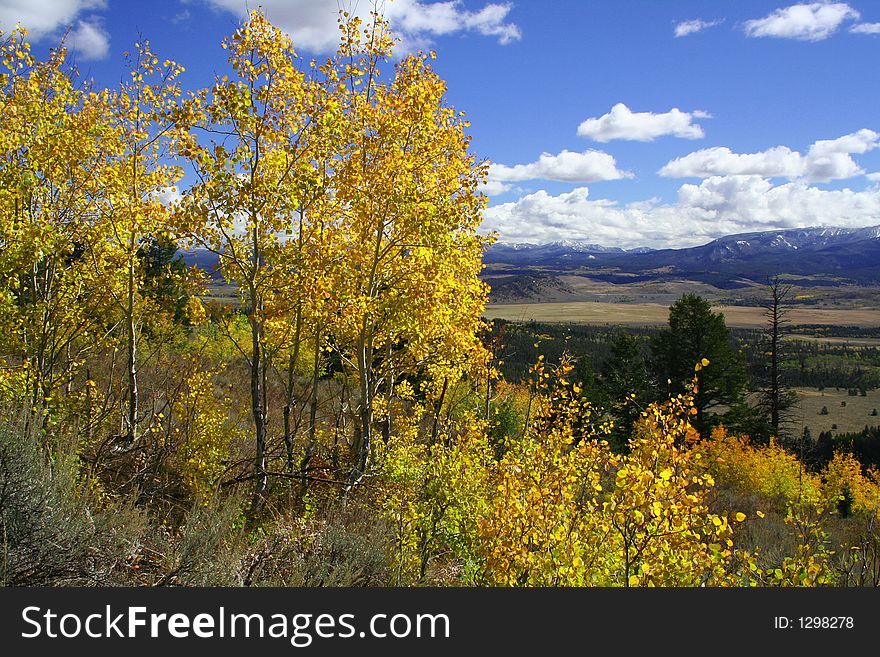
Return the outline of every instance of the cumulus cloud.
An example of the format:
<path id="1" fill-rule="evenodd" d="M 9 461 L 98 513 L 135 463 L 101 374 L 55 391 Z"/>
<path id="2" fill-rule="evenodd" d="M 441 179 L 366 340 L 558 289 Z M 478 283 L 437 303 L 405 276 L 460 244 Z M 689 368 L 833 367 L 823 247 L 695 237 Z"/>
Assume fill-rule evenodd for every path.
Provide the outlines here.
<path id="1" fill-rule="evenodd" d="M 866 174 L 866 176 L 869 180 L 874 181 L 880 182 L 880 172 L 872 172 L 874 173 L 870 173 Z"/>
<path id="2" fill-rule="evenodd" d="M 751 37 L 769 37 L 784 38 L 808 41 L 821 41 L 835 33 L 844 22 L 851 20 L 858 20 L 860 13 L 845 3 L 814 2 L 807 4 L 798 4 L 776 10 L 763 18 L 746 21 L 744 25 L 746 34 Z"/>
<path id="3" fill-rule="evenodd" d="M 462 6 L 461 0 L 448 0 L 437 2 L 422 0 L 398 0 L 385 4 L 383 13 L 404 43 L 404 49 L 427 45 L 432 37 L 459 32 L 472 32 L 496 38 L 502 45 L 522 38 L 520 28 L 507 18 L 513 6 L 509 3 L 490 3 L 477 10 L 471 11 Z M 295 46 L 313 52 L 328 52 L 335 49 L 339 38 L 337 23 L 338 11 L 340 7 L 368 21 L 371 3 L 364 0 L 357 2 L 334 2 L 327 0 L 262 0 L 258 3 L 241 0 L 205 0 L 208 4 L 241 17 L 246 16 L 248 8 L 260 7 L 269 19 L 291 35 Z"/>
<path id="4" fill-rule="evenodd" d="M 632 112 L 624 103 L 618 103 L 612 107 L 610 112 L 600 117 L 587 119 L 580 124 L 577 130 L 578 135 L 599 142 L 606 142 L 616 139 L 639 141 L 652 141 L 658 137 L 668 135 L 689 139 L 699 139 L 705 135 L 700 125 L 693 123 L 694 119 L 711 118 L 709 113 L 698 110 L 690 113 L 674 108 L 666 113 Z"/>
<path id="5" fill-rule="evenodd" d="M 497 180 L 490 179 L 480 185 L 479 191 L 489 197 L 501 195 L 512 190 L 514 186 Z"/>
<path id="6" fill-rule="evenodd" d="M 103 26 L 103 22 L 97 18 L 78 21 L 67 37 L 66 42 L 72 51 L 79 54 L 85 60 L 100 60 L 108 55 L 110 36 Z"/>
<path id="7" fill-rule="evenodd" d="M 880 23 L 860 23 L 850 27 L 848 31 L 852 33 L 863 34 L 880 34 Z"/>
<path id="8" fill-rule="evenodd" d="M 793 228 L 822 225 L 852 227 L 876 224 L 880 211 L 880 192 L 873 190 L 857 192 L 847 188 L 839 190 L 823 190 L 803 182 L 792 182 L 774 186 L 769 180 L 756 176 L 725 176 L 708 178 L 698 185 L 686 184 L 679 189 L 678 206 L 688 210 L 700 210 L 718 222 L 729 224 L 722 233 L 741 232 L 751 230 L 770 230 L 778 228 Z"/>
<path id="9" fill-rule="evenodd" d="M 772 178 L 802 179 L 808 182 L 827 182 L 833 180 L 850 178 L 865 173 L 850 155 L 865 153 L 880 146 L 880 134 L 869 129 L 863 129 L 833 140 L 820 140 L 812 144 L 805 156 L 782 145 L 758 153 L 738 154 L 725 147 L 717 147 L 700 150 L 673 160 L 660 169 L 659 174 L 665 177 L 692 177 L 707 178 L 712 176 L 743 175 L 755 175 Z"/>
<path id="10" fill-rule="evenodd" d="M 695 20 L 682 21 L 675 25 L 674 32 L 675 37 L 681 37 L 696 33 L 718 25 L 722 22 L 721 20 L 705 21 L 701 19 L 693 19 Z"/>
<path id="11" fill-rule="evenodd" d="M 857 227 L 876 224 L 880 215 L 880 190 L 823 190 L 802 182 L 791 182 L 776 186 L 761 176 L 714 176 L 699 183 L 680 186 L 676 203 L 660 204 L 655 199 L 621 205 L 609 199 L 591 199 L 588 188 L 582 187 L 555 196 L 542 190 L 525 196 L 514 202 L 496 205 L 484 211 L 483 231 L 498 231 L 502 242 L 544 242 L 565 239 L 583 239 L 611 246 L 630 248 L 639 246 L 666 247 L 694 246 L 724 235 L 744 232 L 818 226 Z"/>
<path id="12" fill-rule="evenodd" d="M 84 12 L 91 10 L 102 9 L 106 7 L 106 0 L 0 0 L 0 29 L 8 31 L 20 22 L 36 40 L 55 32 L 60 28 L 72 24 L 75 19 Z"/>
<path id="13" fill-rule="evenodd" d="M 511 181 L 546 180 L 575 183 L 593 182 L 633 177 L 632 173 L 618 169 L 615 158 L 609 154 L 599 150 L 589 150 L 582 152 L 563 151 L 558 154 L 543 153 L 535 162 L 510 166 L 502 164 L 492 164 L 489 173 L 490 180 L 505 182 Z"/>
<path id="14" fill-rule="evenodd" d="M 786 147 L 775 147 L 759 153 L 743 154 L 733 153 L 728 147 L 714 147 L 697 151 L 668 162 L 658 173 L 663 177 L 709 177 L 715 175 L 746 175 L 751 174 L 765 176 L 795 178 L 802 173 L 802 156 Z"/>

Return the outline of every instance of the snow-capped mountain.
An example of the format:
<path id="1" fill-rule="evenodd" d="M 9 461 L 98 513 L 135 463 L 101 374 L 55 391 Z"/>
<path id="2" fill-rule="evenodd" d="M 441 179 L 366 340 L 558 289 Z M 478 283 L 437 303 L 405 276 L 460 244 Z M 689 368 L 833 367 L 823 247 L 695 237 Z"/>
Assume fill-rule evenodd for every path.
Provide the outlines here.
<path id="1" fill-rule="evenodd" d="M 485 263 L 495 262 L 513 264 L 533 264 L 572 260 L 594 260 L 597 254 L 620 254 L 651 251 L 644 248 L 628 251 L 619 247 L 608 247 L 582 240 L 563 240 L 543 244 L 523 243 L 497 243 L 490 246 L 484 257 Z"/>
<path id="2" fill-rule="evenodd" d="M 642 278 L 661 279 L 686 278 L 701 280 L 722 286 L 738 285 L 737 280 L 765 281 L 768 276 L 781 273 L 803 276 L 821 276 L 842 282 L 880 283 L 880 225 L 863 228 L 820 227 L 748 233 L 725 236 L 698 247 L 654 250 L 647 248 L 624 249 L 599 245 L 586 240 L 567 240 L 544 244 L 512 244 L 498 243 L 490 246 L 483 258 L 486 265 L 508 265 L 523 269 L 535 267 L 560 272 L 575 270 L 595 270 L 597 275 L 612 280 L 617 274 L 638 275 Z M 186 263 L 199 266 L 218 278 L 215 255 L 200 249 L 181 253 Z"/>
<path id="3" fill-rule="evenodd" d="M 517 245 L 495 244 L 488 249 L 484 259 L 485 263 L 558 269 L 579 268 L 596 269 L 648 275 L 653 278 L 676 278 L 687 277 L 717 283 L 739 278 L 762 280 L 771 275 L 782 273 L 804 276 L 822 275 L 843 281 L 880 282 L 880 225 L 862 228 L 819 227 L 747 233 L 725 236 L 697 247 L 658 250 L 609 248 L 578 240 L 539 245 Z"/>

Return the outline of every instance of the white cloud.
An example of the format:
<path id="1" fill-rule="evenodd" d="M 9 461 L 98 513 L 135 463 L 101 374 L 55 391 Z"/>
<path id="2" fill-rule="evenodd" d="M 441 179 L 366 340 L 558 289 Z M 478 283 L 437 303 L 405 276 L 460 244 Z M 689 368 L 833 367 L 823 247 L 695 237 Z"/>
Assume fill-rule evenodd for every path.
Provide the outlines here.
<path id="1" fill-rule="evenodd" d="M 100 60 L 108 55 L 110 35 L 104 28 L 101 20 L 97 18 L 92 18 L 87 20 L 79 20 L 68 35 L 66 41 L 71 51 L 80 54 L 84 60 Z"/>
<path id="2" fill-rule="evenodd" d="M 614 157 L 602 151 L 588 150 L 581 153 L 564 150 L 558 154 L 543 153 L 535 162 L 510 166 L 502 164 L 491 164 L 489 174 L 490 180 L 501 181 L 550 180 L 575 183 L 593 182 L 633 177 L 632 173 L 619 170 Z"/>
<path id="3" fill-rule="evenodd" d="M 717 147 L 700 150 L 673 160 L 660 169 L 659 174 L 665 177 L 702 177 L 740 175 L 754 175 L 772 178 L 802 179 L 809 182 L 827 182 L 831 180 L 851 178 L 864 172 L 853 159 L 850 154 L 862 154 L 880 146 L 880 134 L 867 128 L 833 140 L 820 140 L 811 145 L 805 156 L 782 145 L 758 153 L 738 154 L 725 147 Z"/>
<path id="4" fill-rule="evenodd" d="M 873 190 L 857 192 L 847 188 L 840 190 L 823 190 L 803 182 L 792 182 L 774 186 L 769 180 L 756 176 L 726 176 L 708 178 L 697 185 L 685 184 L 679 190 L 678 207 L 688 210 L 697 210 L 708 213 L 713 219 L 726 225 L 723 232 L 729 233 L 780 228 L 792 228 L 822 225 L 851 227 L 877 224 L 880 216 L 880 192 Z"/>
<path id="5" fill-rule="evenodd" d="M 870 173 L 866 174 L 867 179 L 872 180 L 870 181 L 880 182 L 880 172 L 872 172 L 874 173 Z"/>
<path id="6" fill-rule="evenodd" d="M 792 178 L 799 177 L 803 170 L 802 155 L 785 147 L 775 147 L 759 153 L 743 154 L 733 153 L 728 147 L 714 147 L 697 151 L 668 162 L 658 173 L 665 177 L 708 177 L 716 175 L 754 175 Z"/>
<path id="7" fill-rule="evenodd" d="M 587 238 L 597 243 L 618 244 L 633 228 L 634 218 L 624 209 L 617 207 L 615 202 L 607 200 L 590 201 L 588 188 L 580 187 L 555 196 L 543 190 L 525 196 L 514 202 L 506 203 L 487 208 L 484 212 L 484 220 L 481 227 L 484 231 L 498 231 L 502 242 L 542 242 L 574 238 Z M 644 232 L 639 228 L 634 228 L 638 235 Z"/>
<path id="8" fill-rule="evenodd" d="M 381 7 L 395 32 L 404 41 L 404 49 L 427 46 L 432 37 L 458 32 L 469 31 L 496 38 L 503 45 L 522 38 L 520 28 L 508 20 L 508 15 L 513 6 L 509 3 L 490 3 L 473 12 L 463 7 L 461 0 L 448 0 L 440 2 L 429 2 L 425 0 L 396 0 Z M 367 0 L 334 2 L 329 0 L 262 0 L 258 3 L 244 0 L 206 0 L 210 5 L 242 17 L 246 16 L 248 8 L 260 7 L 269 19 L 291 35 L 295 47 L 315 52 L 330 52 L 338 45 L 339 35 L 337 23 L 338 11 L 340 7 L 368 21 L 372 3 Z"/>
<path id="9" fill-rule="evenodd" d="M 693 123 L 694 118 L 711 118 L 710 114 L 699 110 L 691 113 L 683 112 L 676 108 L 664 113 L 655 114 L 650 112 L 633 112 L 622 102 L 614 105 L 610 112 L 600 117 L 587 119 L 580 124 L 577 130 L 578 135 L 600 142 L 606 142 L 617 139 L 640 141 L 652 141 L 658 137 L 668 135 L 689 139 L 698 139 L 703 137 L 704 133 L 700 125 Z"/>
<path id="10" fill-rule="evenodd" d="M 106 8 L 106 0 L 0 0 L 0 29 L 9 32 L 18 22 L 27 28 L 35 40 L 51 34 L 60 28 L 71 24 L 82 12 Z"/>
<path id="11" fill-rule="evenodd" d="M 880 23 L 859 23 L 849 28 L 849 32 L 853 33 L 864 34 L 880 34 Z"/>
<path id="12" fill-rule="evenodd" d="M 858 20 L 860 13 L 845 3 L 814 2 L 809 4 L 798 4 L 776 10 L 763 18 L 745 21 L 745 33 L 751 37 L 772 37 L 811 41 L 823 40 L 834 34 L 843 23 L 849 20 Z"/>
<path id="13" fill-rule="evenodd" d="M 507 3 L 486 5 L 481 11 L 470 13 L 465 19 L 468 29 L 474 29 L 485 36 L 497 36 L 500 44 L 505 45 L 521 38 L 521 30 L 515 23 L 504 22 L 512 6 Z"/>
<path id="14" fill-rule="evenodd" d="M 502 182 L 498 180 L 489 179 L 484 183 L 480 185 L 479 191 L 489 197 L 501 195 L 512 190 L 513 186 L 507 183 Z"/>
<path id="15" fill-rule="evenodd" d="M 503 242 L 543 242 L 564 239 L 587 239 L 592 242 L 628 248 L 639 246 L 663 247 L 696 245 L 724 235 L 743 232 L 817 226 L 857 227 L 877 224 L 880 216 L 880 189 L 876 188 L 858 192 L 850 189 L 822 190 L 802 182 L 792 182 L 776 186 L 761 176 L 715 176 L 702 181 L 699 185 L 687 184 L 680 186 L 676 203 L 660 204 L 654 199 L 622 205 L 607 199 L 590 200 L 588 188 L 583 187 L 554 196 L 542 190 L 525 196 L 514 202 L 496 205 L 485 210 L 482 229 L 498 231 Z"/>
<path id="16" fill-rule="evenodd" d="M 675 27 L 674 32 L 675 37 L 681 37 L 696 33 L 718 25 L 722 22 L 721 20 L 705 21 L 701 19 L 694 19 L 696 20 L 691 20 L 679 22 Z"/>
<path id="17" fill-rule="evenodd" d="M 868 129 L 862 129 L 858 131 L 832 140 L 820 140 L 815 142 L 810 148 L 809 154 L 813 156 L 820 156 L 839 153 L 848 153 L 863 154 L 880 146 L 880 134 Z"/>

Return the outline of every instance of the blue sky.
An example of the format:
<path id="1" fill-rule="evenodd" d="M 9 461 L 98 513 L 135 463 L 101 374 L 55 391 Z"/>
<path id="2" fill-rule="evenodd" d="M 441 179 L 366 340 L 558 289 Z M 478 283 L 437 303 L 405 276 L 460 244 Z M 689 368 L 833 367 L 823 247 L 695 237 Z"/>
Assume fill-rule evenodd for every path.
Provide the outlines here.
<path id="1" fill-rule="evenodd" d="M 532 242 L 577 239 L 613 246 L 689 246 L 730 233 L 823 225 L 855 227 L 880 224 L 880 1 L 808 2 L 645 0 L 459 0 L 397 0 L 385 3 L 385 11 L 402 40 L 402 50 L 431 47 L 437 51 L 436 69 L 447 81 L 449 103 L 469 114 L 474 153 L 493 162 L 483 229 L 497 231 L 504 242 Z M 245 11 L 245 0 L 159 0 L 151 3 L 114 0 L 0 0 L 0 29 L 7 31 L 18 20 L 31 30 L 37 54 L 56 43 L 66 29 L 81 71 L 103 85 L 115 85 L 124 73 L 122 54 L 142 35 L 161 56 L 177 60 L 187 68 L 186 83 L 194 88 L 209 84 L 214 74 L 226 72 L 221 38 L 234 30 Z M 368 12 L 369 0 L 253 0 L 251 8 L 261 5 L 269 18 L 291 33 L 302 56 L 323 56 L 335 43 L 337 6 Z"/>

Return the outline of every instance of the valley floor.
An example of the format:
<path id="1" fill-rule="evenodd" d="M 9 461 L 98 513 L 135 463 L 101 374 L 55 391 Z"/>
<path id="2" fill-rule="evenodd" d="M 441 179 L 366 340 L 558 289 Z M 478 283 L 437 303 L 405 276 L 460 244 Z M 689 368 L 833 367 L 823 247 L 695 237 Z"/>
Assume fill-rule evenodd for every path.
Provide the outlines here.
<path id="1" fill-rule="evenodd" d="M 566 322 L 595 325 L 614 324 L 634 326 L 659 326 L 666 323 L 669 311 L 668 305 L 657 303 L 618 303 L 581 301 L 577 302 L 534 303 L 505 303 L 489 304 L 483 314 L 489 319 L 497 318 L 511 321 Z M 880 327 L 880 310 L 872 308 L 839 308 L 793 307 L 788 312 L 788 318 L 792 325 L 812 325 L 821 324 L 841 326 L 855 326 L 867 328 Z M 746 306 L 719 306 L 729 327 L 742 328 L 759 328 L 766 325 L 763 308 Z"/>

